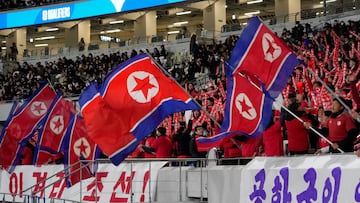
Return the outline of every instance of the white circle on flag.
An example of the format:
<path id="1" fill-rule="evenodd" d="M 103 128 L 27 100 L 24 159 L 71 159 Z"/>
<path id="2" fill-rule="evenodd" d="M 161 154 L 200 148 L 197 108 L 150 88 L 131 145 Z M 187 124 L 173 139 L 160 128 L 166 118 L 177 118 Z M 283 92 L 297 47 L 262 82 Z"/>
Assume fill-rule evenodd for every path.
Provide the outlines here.
<path id="1" fill-rule="evenodd" d="M 56 134 L 61 134 L 59 133 L 63 132 L 64 126 L 64 119 L 62 115 L 60 115 L 52 117 L 51 121 L 50 122 L 50 129 Z"/>
<path id="2" fill-rule="evenodd" d="M 248 97 L 245 93 L 241 93 L 239 94 L 238 94 L 235 100 L 235 105 L 241 115 L 245 118 L 249 120 L 251 120 L 255 119 L 257 115 L 256 111 L 253 106 L 253 105 Z"/>
<path id="3" fill-rule="evenodd" d="M 143 71 L 137 71 L 130 74 L 127 79 L 127 89 L 129 94 L 133 99 L 139 103 L 145 103 L 150 102 L 152 98 L 156 96 L 159 91 L 159 86 L 158 82 L 154 76 L 150 73 Z"/>
<path id="4" fill-rule="evenodd" d="M 47 108 L 44 102 L 34 101 L 31 105 L 30 109 L 32 113 L 36 116 L 40 116 L 44 115 L 47 111 Z"/>
<path id="5" fill-rule="evenodd" d="M 278 58 L 281 54 L 282 50 L 281 51 L 281 47 L 276 44 L 274 39 L 269 33 L 265 33 L 262 38 L 262 45 L 265 58 L 266 61 L 272 62 Z"/>
<path id="6" fill-rule="evenodd" d="M 86 138 L 82 137 L 75 141 L 74 145 L 73 146 L 74 153 L 79 157 L 82 155 L 84 158 L 88 158 L 90 156 L 91 150 L 90 145 Z"/>

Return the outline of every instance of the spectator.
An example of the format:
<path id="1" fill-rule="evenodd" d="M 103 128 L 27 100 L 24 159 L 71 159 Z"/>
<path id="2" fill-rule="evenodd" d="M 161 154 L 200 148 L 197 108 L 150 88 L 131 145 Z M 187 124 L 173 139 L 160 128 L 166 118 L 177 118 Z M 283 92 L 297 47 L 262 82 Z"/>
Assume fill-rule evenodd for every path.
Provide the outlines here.
<path id="1" fill-rule="evenodd" d="M 144 140 L 142 140 L 139 145 L 133 152 L 128 155 L 128 158 L 145 158 L 145 153 L 142 147 L 144 145 L 141 143 L 144 143 Z"/>
<path id="2" fill-rule="evenodd" d="M 259 136 L 255 138 L 251 138 L 244 136 L 242 136 L 242 142 L 243 140 L 242 147 L 242 156 L 248 158 L 252 158 L 259 155 L 262 155 L 263 151 L 262 144 L 263 146 L 262 140 L 262 136 Z M 245 161 L 241 163 L 245 163 L 250 160 L 243 160 Z"/>
<path id="3" fill-rule="evenodd" d="M 282 156 L 284 155 L 283 142 L 282 127 L 280 122 L 279 117 L 280 112 L 274 110 L 272 120 L 267 128 L 263 133 L 262 135 L 263 139 L 264 153 L 265 156 Z"/>
<path id="4" fill-rule="evenodd" d="M 191 54 L 194 61 L 196 61 L 198 57 L 199 47 L 197 43 L 198 43 L 197 40 L 196 34 L 193 34 L 190 39 L 190 54 Z"/>
<path id="5" fill-rule="evenodd" d="M 13 42 L 11 47 L 10 48 L 11 54 L 10 58 L 12 59 L 10 60 L 16 61 L 17 60 L 18 50 L 15 42 Z"/>
<path id="6" fill-rule="evenodd" d="M 158 158 L 170 158 L 172 155 L 172 142 L 170 138 L 166 135 L 166 128 L 162 127 L 158 127 L 156 131 L 157 138 L 155 139 L 151 145 L 151 148 L 154 153 L 155 151 L 155 157 Z"/>
<path id="7" fill-rule="evenodd" d="M 85 49 L 85 43 L 84 38 L 81 38 L 79 42 L 79 51 L 84 51 Z"/>
<path id="8" fill-rule="evenodd" d="M 160 57 L 160 53 L 157 47 L 156 46 L 153 50 L 152 56 L 157 59 L 158 58 Z"/>
<path id="9" fill-rule="evenodd" d="M 201 126 L 197 126 L 196 125 L 194 134 L 192 136 L 189 147 L 190 151 L 190 154 L 191 158 L 206 158 L 206 156 L 207 152 L 202 151 L 202 152 L 198 150 L 198 148 L 196 142 L 196 138 L 201 137 L 203 136 L 204 132 L 204 128 Z"/>
<path id="10" fill-rule="evenodd" d="M 154 150 L 147 150 L 151 147 L 152 143 L 156 140 L 156 130 L 154 130 L 150 135 L 145 138 L 145 140 L 144 145 L 141 145 L 142 150 L 145 152 L 144 157 L 147 158 L 154 158 L 156 157 L 155 154 Z"/>
<path id="11" fill-rule="evenodd" d="M 287 112 L 285 120 L 285 124 L 287 131 L 288 144 L 288 148 L 290 155 L 303 154 L 307 154 L 309 149 L 309 134 L 308 130 L 304 125 L 302 122 L 295 118 L 292 114 L 288 113 Z M 304 121 L 309 123 L 310 126 L 310 120 L 305 117 L 305 112 L 300 108 L 300 104 L 296 101 L 289 104 L 288 109 Z"/>
<path id="12" fill-rule="evenodd" d="M 323 107 L 320 107 L 318 111 L 318 117 L 319 123 L 318 127 L 319 131 L 325 127 L 332 112 L 330 111 L 324 111 Z M 317 154 L 324 153 L 329 151 L 329 144 L 324 138 L 320 137 L 318 137 L 318 150 L 314 153 Z"/>
<path id="13" fill-rule="evenodd" d="M 241 136 L 235 135 L 237 136 L 233 136 L 225 138 L 223 140 L 220 147 L 222 149 L 223 153 L 223 158 L 227 159 L 229 158 L 231 159 L 227 160 L 223 160 L 222 163 L 223 164 L 237 164 L 238 160 L 230 158 L 239 158 L 242 156 L 242 143 Z"/>
<path id="14" fill-rule="evenodd" d="M 173 137 L 175 147 L 175 154 L 177 158 L 189 158 L 190 156 L 190 148 L 189 150 L 190 145 L 191 135 L 190 136 L 192 125 L 191 127 L 191 122 L 186 128 L 186 123 L 184 122 L 180 122 L 180 127 Z"/>
<path id="15" fill-rule="evenodd" d="M 348 102 L 344 98 L 340 97 L 333 99 L 333 106 L 332 113 L 327 123 L 325 130 L 327 130 L 328 138 L 334 144 L 330 147 L 329 152 L 337 153 L 340 151 L 336 150 L 339 148 L 346 152 L 353 152 L 353 144 L 358 134 L 358 130 L 355 125 L 354 121 L 350 115 L 350 114 L 346 112 L 345 108 L 342 103 L 346 104 Z M 341 100 L 342 102 L 338 101 Z"/>
<path id="16" fill-rule="evenodd" d="M 163 45 L 161 45 L 160 50 L 160 56 L 166 57 L 167 55 L 167 51 L 166 53 L 165 46 Z"/>
<path id="17" fill-rule="evenodd" d="M 199 96 L 199 92 L 195 89 L 194 84 L 190 83 L 188 83 L 187 90 L 189 93 L 193 98 L 197 98 Z"/>

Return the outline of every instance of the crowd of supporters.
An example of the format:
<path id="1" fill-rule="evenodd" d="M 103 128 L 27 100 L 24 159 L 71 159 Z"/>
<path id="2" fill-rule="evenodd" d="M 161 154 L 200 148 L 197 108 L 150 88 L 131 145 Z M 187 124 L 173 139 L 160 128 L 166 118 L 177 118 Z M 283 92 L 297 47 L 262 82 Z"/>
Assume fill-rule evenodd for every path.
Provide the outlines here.
<path id="1" fill-rule="evenodd" d="M 262 135 L 256 138 L 249 138 L 243 135 L 237 135 L 224 139 L 219 147 L 224 158 L 264 156 L 273 156 L 349 152 L 356 151 L 358 142 L 360 101 L 359 90 L 360 86 L 359 79 L 359 63 L 360 53 L 359 22 L 353 21 L 344 22 L 335 20 L 333 24 L 326 23 L 323 29 L 314 31 L 308 23 L 304 26 L 297 22 L 294 28 L 290 30 L 284 29 L 280 36 L 304 63 L 297 66 L 282 93 L 284 109 L 280 110 L 274 110 L 273 119 Z M 205 46 L 196 43 L 196 36 L 193 36 L 190 45 L 190 51 L 192 58 L 190 69 L 184 62 L 184 79 L 195 79 L 195 75 L 204 73 L 211 79 L 203 88 L 194 88 L 191 83 L 186 88 L 193 97 L 197 99 L 206 111 L 193 111 L 191 117 L 185 125 L 183 114 L 175 114 L 164 121 L 161 125 L 173 142 L 164 142 L 162 146 L 167 146 L 166 154 L 161 150 L 157 153 L 158 145 L 155 149 L 150 142 L 145 141 L 145 148 L 141 147 L 133 153 L 132 157 L 147 156 L 149 147 L 153 155 L 155 151 L 155 157 L 161 158 L 174 156 L 198 158 L 205 157 L 205 152 L 196 147 L 195 139 L 199 136 L 211 136 L 217 134 L 223 118 L 226 84 L 223 60 L 228 60 L 237 38 L 232 36 L 222 43 Z M 284 139 L 287 144 L 284 150 Z M 168 145 L 172 145 L 171 149 Z"/>
<path id="2" fill-rule="evenodd" d="M 284 29 L 279 35 L 284 41 L 306 65 L 299 64 L 294 71 L 282 93 L 284 104 L 292 113 L 285 110 L 274 110 L 273 119 L 261 137 L 255 138 L 249 138 L 239 135 L 225 139 L 220 147 L 224 158 L 239 157 L 250 157 L 263 155 L 270 156 L 281 156 L 287 153 L 292 155 L 299 154 L 335 152 L 342 150 L 346 152 L 352 151 L 359 131 L 360 94 L 360 71 L 359 67 L 360 51 L 360 21 L 351 21 L 345 22 L 336 20 L 331 24 L 326 22 L 322 30 L 313 30 L 309 24 L 303 25 L 299 22 L 290 30 Z M 60 58 L 54 61 L 33 65 L 26 63 L 18 64 L 18 68 L 13 72 L 0 76 L 0 101 L 26 99 L 39 85 L 43 80 L 49 80 L 55 89 L 62 92 L 66 96 L 78 96 L 90 84 L 94 82 L 101 83 L 105 76 L 116 66 L 141 52 L 147 52 L 153 56 L 203 107 L 208 112 L 200 111 L 193 111 L 189 117 L 184 112 L 175 114 L 164 120 L 160 128 L 146 139 L 130 157 L 203 157 L 207 154 L 196 148 L 195 137 L 200 136 L 211 136 L 217 134 L 223 118 L 224 108 L 226 97 L 226 82 L 224 61 L 228 61 L 238 36 L 230 36 L 223 42 L 215 42 L 211 44 L 199 44 L 194 34 L 190 42 L 190 57 L 179 62 L 173 58 L 176 54 L 167 52 L 164 46 L 151 50 L 134 50 L 130 53 L 114 53 L 95 56 L 91 54 L 78 56 L 74 59 Z M 209 78 L 205 85 L 198 85 L 197 80 L 203 77 Z M 171 139 L 162 139 L 161 144 L 154 140 L 165 135 Z M 286 152 L 283 147 L 283 140 L 287 140 L 288 147 Z M 329 145 L 328 141 L 334 144 Z"/>

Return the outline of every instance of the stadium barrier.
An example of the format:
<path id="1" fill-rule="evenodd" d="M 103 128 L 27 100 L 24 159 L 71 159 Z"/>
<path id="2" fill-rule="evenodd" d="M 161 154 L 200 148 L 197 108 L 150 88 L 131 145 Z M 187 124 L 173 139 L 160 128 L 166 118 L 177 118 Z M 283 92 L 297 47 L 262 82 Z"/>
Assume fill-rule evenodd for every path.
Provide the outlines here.
<path id="1" fill-rule="evenodd" d="M 323 202 L 360 202 L 360 159 L 353 154 L 338 155 L 332 154 L 331 155 L 287 157 L 257 157 L 245 165 L 218 165 L 221 160 L 214 160 L 216 164 L 205 164 L 212 160 L 181 159 L 157 160 L 127 160 L 118 166 L 104 163 L 100 163 L 96 178 L 90 178 L 82 181 L 67 189 L 64 180 L 60 181 L 31 198 L 31 193 L 27 192 L 22 194 L 21 191 L 54 174 L 54 171 L 62 171 L 63 165 L 49 165 L 41 167 L 29 166 L 18 166 L 13 174 L 9 174 L 5 171 L 1 171 L 0 200 L 12 202 L 35 202 L 29 200 L 37 198 L 37 202 L 64 202 L 68 201 L 79 202 L 205 202 L 213 203 L 241 202 L 268 202 L 282 200 L 302 202 L 302 201 Z M 46 184 L 40 184 L 31 191 L 36 191 L 46 187 Z M 197 162 L 204 163 L 195 167 L 189 163 Z"/>

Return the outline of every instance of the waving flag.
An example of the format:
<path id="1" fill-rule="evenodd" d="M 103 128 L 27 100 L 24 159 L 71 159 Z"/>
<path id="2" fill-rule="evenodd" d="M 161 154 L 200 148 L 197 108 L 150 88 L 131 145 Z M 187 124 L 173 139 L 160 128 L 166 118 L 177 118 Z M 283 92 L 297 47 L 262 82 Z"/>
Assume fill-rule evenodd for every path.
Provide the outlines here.
<path id="1" fill-rule="evenodd" d="M 22 150 L 24 146 L 28 140 L 33 134 L 33 132 L 40 121 L 46 114 L 50 106 L 56 95 L 54 91 L 50 88 L 47 83 L 43 85 L 30 97 L 27 100 L 20 108 L 16 110 L 13 116 L 11 116 L 10 121 L 7 126 L 4 126 L 5 130 L 0 145 L 0 165 L 9 172 L 11 173 L 17 164 L 20 160 Z"/>
<path id="2" fill-rule="evenodd" d="M 274 100 L 268 95 L 264 94 L 265 90 L 261 89 L 261 84 L 258 84 L 250 79 L 239 73 L 233 75 L 231 79 L 228 79 L 228 98 L 225 109 L 225 116 L 221 132 L 237 131 L 239 135 L 241 133 L 246 135 L 250 137 L 255 137 L 261 134 L 262 132 L 267 126 L 271 118 L 272 112 L 272 104 Z"/>
<path id="3" fill-rule="evenodd" d="M 272 33 L 272 31 L 264 25 L 258 17 L 251 17 L 249 20 L 247 25 L 240 36 L 232 52 L 228 65 L 232 69 L 232 73 L 240 72 L 251 77 L 256 77 L 264 84 L 265 88 L 274 99 L 278 96 L 285 86 L 289 77 L 293 70 L 299 62 L 297 58 L 282 40 Z"/>
<path id="4" fill-rule="evenodd" d="M 243 31 L 238 40 L 232 52 L 227 68 L 227 79 L 228 83 L 227 94 L 227 99 L 224 116 L 224 120 L 219 134 L 212 137 L 200 138 L 196 140 L 200 148 L 206 148 L 218 146 L 223 138 L 236 134 L 242 134 L 251 137 L 256 137 L 260 135 L 267 126 L 271 118 L 273 101 L 281 92 L 286 85 L 289 77 L 293 70 L 299 62 L 296 57 L 287 46 L 262 23 L 258 17 L 252 17 L 248 22 L 247 26 Z"/>
<path id="5" fill-rule="evenodd" d="M 94 161 L 100 156 L 100 151 L 94 141 L 88 137 L 87 132 L 84 121 L 78 114 L 74 116 L 72 113 L 72 117 L 70 121 L 67 129 L 61 146 L 61 150 L 64 154 L 64 164 L 67 183 L 68 188 L 80 181 L 94 176 L 96 171 L 97 165 Z"/>
<path id="6" fill-rule="evenodd" d="M 34 153 L 34 164 L 39 165 L 54 161 L 60 151 L 60 146 L 68 125 L 70 118 L 71 113 L 75 114 L 76 112 L 75 108 L 71 101 L 66 100 L 59 94 L 52 104 L 47 114 L 44 118 L 42 122 L 42 126 L 40 130 L 38 139 L 37 146 Z"/>
<path id="7" fill-rule="evenodd" d="M 105 80 L 102 86 L 98 88 L 94 85 L 90 86 L 80 97 L 79 101 L 89 135 L 99 146 L 104 153 L 108 156 L 116 166 L 123 160 L 136 148 L 140 141 L 152 132 L 167 116 L 176 112 L 200 108 L 196 103 L 174 80 L 166 76 L 152 60 L 147 54 L 141 54 L 125 62 L 111 72 Z"/>
<path id="8" fill-rule="evenodd" d="M 228 66 L 228 71 L 232 73 L 227 76 L 230 84 L 227 94 L 227 103 L 225 109 L 225 117 L 221 132 L 240 131 L 251 137 L 256 137 L 265 129 L 271 117 L 271 112 L 273 100 L 279 95 L 287 83 L 289 77 L 295 67 L 299 62 L 296 57 L 287 46 L 262 23 L 258 17 L 253 17 L 248 21 L 248 25 L 243 31 L 232 53 Z"/>

